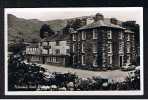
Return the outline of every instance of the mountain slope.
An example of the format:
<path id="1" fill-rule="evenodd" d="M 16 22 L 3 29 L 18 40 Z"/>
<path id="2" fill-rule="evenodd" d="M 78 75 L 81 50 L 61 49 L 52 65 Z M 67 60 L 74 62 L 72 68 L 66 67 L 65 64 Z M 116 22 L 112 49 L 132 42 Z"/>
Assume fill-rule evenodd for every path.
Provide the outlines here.
<path id="1" fill-rule="evenodd" d="M 22 38 L 27 42 L 29 42 L 33 40 L 31 39 L 35 39 L 39 40 L 40 39 L 39 35 L 40 33 L 40 29 L 42 25 L 46 23 L 46 24 L 50 25 L 51 29 L 54 29 L 52 30 L 57 31 L 63 28 L 63 26 L 64 28 L 66 24 L 66 20 L 58 20 L 44 21 L 40 21 L 36 19 L 32 19 L 26 20 L 28 19 L 17 18 L 16 16 L 9 14 L 8 17 L 8 39 L 9 41 L 13 40 L 17 40 L 16 41 L 20 39 L 21 38 Z M 21 36 L 20 34 L 21 32 Z"/>

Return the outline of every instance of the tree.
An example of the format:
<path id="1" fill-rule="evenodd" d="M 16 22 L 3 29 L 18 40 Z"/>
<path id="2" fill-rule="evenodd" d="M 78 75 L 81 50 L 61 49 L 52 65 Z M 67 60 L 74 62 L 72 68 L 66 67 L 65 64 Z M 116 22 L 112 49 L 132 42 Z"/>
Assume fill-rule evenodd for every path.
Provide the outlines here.
<path id="1" fill-rule="evenodd" d="M 55 34 L 53 30 L 51 29 L 49 25 L 45 24 L 44 23 L 41 27 L 40 32 L 40 37 L 43 38 L 41 39 L 46 38 L 50 36 Z"/>
<path id="2" fill-rule="evenodd" d="M 41 67 L 36 65 L 37 64 L 26 64 L 24 61 L 24 55 L 22 54 L 18 54 L 20 55 L 12 55 L 8 61 L 8 85 L 9 83 L 8 88 L 11 92 L 11 90 L 19 90 L 14 86 L 27 86 L 27 88 L 25 89 L 30 90 L 30 85 L 33 85 L 37 87 L 35 88 L 37 88 L 39 84 L 43 84 L 44 80 L 44 75 L 45 69 Z"/>

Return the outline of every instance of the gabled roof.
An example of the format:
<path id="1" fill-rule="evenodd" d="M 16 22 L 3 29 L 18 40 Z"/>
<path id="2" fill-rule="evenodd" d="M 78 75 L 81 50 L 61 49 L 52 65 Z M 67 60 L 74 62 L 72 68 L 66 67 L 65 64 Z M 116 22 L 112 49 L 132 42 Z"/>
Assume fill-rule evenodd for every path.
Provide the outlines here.
<path id="1" fill-rule="evenodd" d="M 107 19 L 105 20 L 100 20 L 96 22 L 94 22 L 90 24 L 83 26 L 77 29 L 78 31 L 81 30 L 89 29 L 94 28 L 103 27 L 107 27 L 121 29 L 126 29 L 124 28 L 117 24 L 118 25 L 113 24 Z"/>

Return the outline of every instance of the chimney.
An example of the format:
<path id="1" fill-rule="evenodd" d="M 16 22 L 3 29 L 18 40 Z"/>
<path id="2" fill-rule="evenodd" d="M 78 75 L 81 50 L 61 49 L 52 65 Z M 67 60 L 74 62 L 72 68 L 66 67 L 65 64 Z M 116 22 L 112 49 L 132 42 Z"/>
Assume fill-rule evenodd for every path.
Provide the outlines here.
<path id="1" fill-rule="evenodd" d="M 97 13 L 94 18 L 94 21 L 103 20 L 104 20 L 104 16 L 100 13 Z"/>
<path id="2" fill-rule="evenodd" d="M 86 23 L 87 25 L 93 23 L 94 22 L 94 18 L 92 17 L 86 19 Z"/>
<path id="3" fill-rule="evenodd" d="M 115 18 L 111 18 L 110 21 L 111 23 L 117 25 L 118 24 L 118 20 Z"/>
<path id="4" fill-rule="evenodd" d="M 81 23 L 80 21 L 80 26 L 83 26 L 87 24 L 87 22 L 86 18 L 84 18 L 80 19 Z"/>

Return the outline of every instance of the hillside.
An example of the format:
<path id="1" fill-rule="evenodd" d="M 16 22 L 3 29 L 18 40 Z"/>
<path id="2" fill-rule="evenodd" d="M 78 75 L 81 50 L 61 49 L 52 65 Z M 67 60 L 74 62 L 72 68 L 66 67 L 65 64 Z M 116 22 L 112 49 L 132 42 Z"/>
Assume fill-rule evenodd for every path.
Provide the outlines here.
<path id="1" fill-rule="evenodd" d="M 57 31 L 63 28 L 63 26 L 64 28 L 66 24 L 66 20 L 58 20 L 44 21 L 40 21 L 36 19 L 29 19 L 29 20 L 21 18 L 17 18 L 16 16 L 9 14 L 8 17 L 8 39 L 9 41 L 13 40 L 17 40 L 21 37 L 27 42 L 29 42 L 33 39 L 37 39 L 38 40 L 40 39 L 39 35 L 41 26 L 46 23 L 46 24 L 50 25 L 51 29 L 54 29 L 52 30 Z M 21 35 L 20 34 L 21 32 Z"/>

